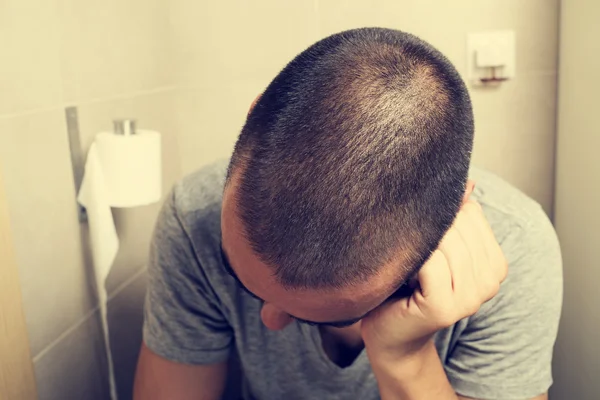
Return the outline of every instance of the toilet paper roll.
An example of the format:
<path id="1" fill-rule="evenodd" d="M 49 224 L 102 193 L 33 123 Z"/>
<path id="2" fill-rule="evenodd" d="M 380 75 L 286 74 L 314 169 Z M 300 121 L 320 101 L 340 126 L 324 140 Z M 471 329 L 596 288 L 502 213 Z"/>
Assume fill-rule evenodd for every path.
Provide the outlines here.
<path id="1" fill-rule="evenodd" d="M 117 135 L 111 132 L 102 132 L 97 135 L 88 152 L 83 180 L 78 195 L 78 201 L 86 210 L 89 227 L 91 250 L 94 267 L 94 275 L 99 301 L 109 368 L 111 396 L 112 400 L 117 400 L 114 370 L 110 348 L 107 314 L 107 295 L 105 283 L 119 248 L 119 242 L 110 207 L 132 207 L 150 204 L 160 200 L 162 192 L 161 136 L 158 132 L 139 130 L 135 135 Z"/>
<path id="2" fill-rule="evenodd" d="M 129 135 L 118 135 L 111 132 L 102 132 L 97 135 L 96 140 L 99 161 L 102 167 L 109 202 L 112 207 L 128 207 L 139 206 L 153 203 L 159 200 L 161 196 L 161 171 L 160 134 L 157 132 L 140 130 L 137 134 Z"/>

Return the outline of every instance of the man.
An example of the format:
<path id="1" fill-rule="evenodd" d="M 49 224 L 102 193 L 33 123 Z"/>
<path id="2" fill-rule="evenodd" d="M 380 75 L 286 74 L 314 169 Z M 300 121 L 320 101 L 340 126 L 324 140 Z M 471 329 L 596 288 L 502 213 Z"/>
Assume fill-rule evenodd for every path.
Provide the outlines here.
<path id="1" fill-rule="evenodd" d="M 300 54 L 276 77 L 251 108 L 227 171 L 224 164 L 212 165 L 188 177 L 174 189 L 159 218 L 152 245 L 144 337 L 136 380 L 136 399 L 219 399 L 223 392 L 228 360 L 237 351 L 245 380 L 245 399 L 544 399 L 551 382 L 551 356 L 561 306 L 562 284 L 559 246 L 550 223 L 538 205 L 495 176 L 475 169 L 468 180 L 473 134 L 473 116 L 467 89 L 450 62 L 430 45 L 409 34 L 385 29 L 358 29 L 327 37 Z"/>

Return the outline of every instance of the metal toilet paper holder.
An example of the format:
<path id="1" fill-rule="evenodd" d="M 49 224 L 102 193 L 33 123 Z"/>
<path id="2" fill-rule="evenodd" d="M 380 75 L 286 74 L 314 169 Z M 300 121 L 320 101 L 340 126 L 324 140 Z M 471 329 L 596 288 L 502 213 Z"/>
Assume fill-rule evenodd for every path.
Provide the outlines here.
<path id="1" fill-rule="evenodd" d="M 85 158 L 81 143 L 77 109 L 76 107 L 66 107 L 65 112 L 71 159 L 75 189 L 75 194 L 79 193 L 85 170 Z M 127 118 L 113 120 L 113 132 L 118 135 L 132 135 L 136 134 L 136 119 Z M 76 202 L 78 211 L 78 218 L 80 223 L 87 222 L 87 215 L 85 207 Z"/>

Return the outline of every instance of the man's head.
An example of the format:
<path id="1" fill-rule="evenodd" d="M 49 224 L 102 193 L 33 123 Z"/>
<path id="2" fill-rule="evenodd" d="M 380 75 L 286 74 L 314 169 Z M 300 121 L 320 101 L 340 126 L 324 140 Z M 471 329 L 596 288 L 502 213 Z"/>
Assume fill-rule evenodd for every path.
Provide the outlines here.
<path id="1" fill-rule="evenodd" d="M 473 115 L 467 90 L 455 69 L 443 55 L 426 43 L 411 35 L 399 31 L 372 28 L 347 31 L 326 38 L 307 49 L 286 66 L 267 88 L 250 111 L 231 160 L 223 201 L 222 222 L 223 249 L 234 273 L 248 290 L 265 300 L 263 319 L 270 328 L 282 327 L 292 316 L 319 322 L 359 318 L 382 302 L 419 269 L 436 247 L 458 212 L 465 190 L 473 137 Z"/>

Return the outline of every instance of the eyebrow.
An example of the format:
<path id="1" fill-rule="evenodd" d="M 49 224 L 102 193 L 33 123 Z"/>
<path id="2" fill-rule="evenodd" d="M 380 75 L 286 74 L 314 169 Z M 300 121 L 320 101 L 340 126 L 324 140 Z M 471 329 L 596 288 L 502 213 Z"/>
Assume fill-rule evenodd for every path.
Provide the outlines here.
<path id="1" fill-rule="evenodd" d="M 338 327 L 338 328 L 350 326 L 356 323 L 365 317 L 370 311 L 369 312 L 359 317 L 351 319 L 327 322 L 316 322 L 303 319 L 294 316 L 288 313 L 293 319 L 300 323 L 313 326 L 325 326 Z M 241 281 L 232 268 L 226 253 L 221 244 L 220 247 L 221 259 L 227 273 L 235 279 L 242 289 L 254 298 L 263 302 L 265 302 L 265 300 L 256 295 L 247 288 Z"/>
<path id="2" fill-rule="evenodd" d="M 254 298 L 263 302 L 265 302 L 264 300 L 256 295 L 252 292 L 243 284 L 230 265 L 229 260 L 221 244 L 220 249 L 222 264 L 224 265 L 225 269 L 230 276 L 233 277 L 242 289 Z"/>

